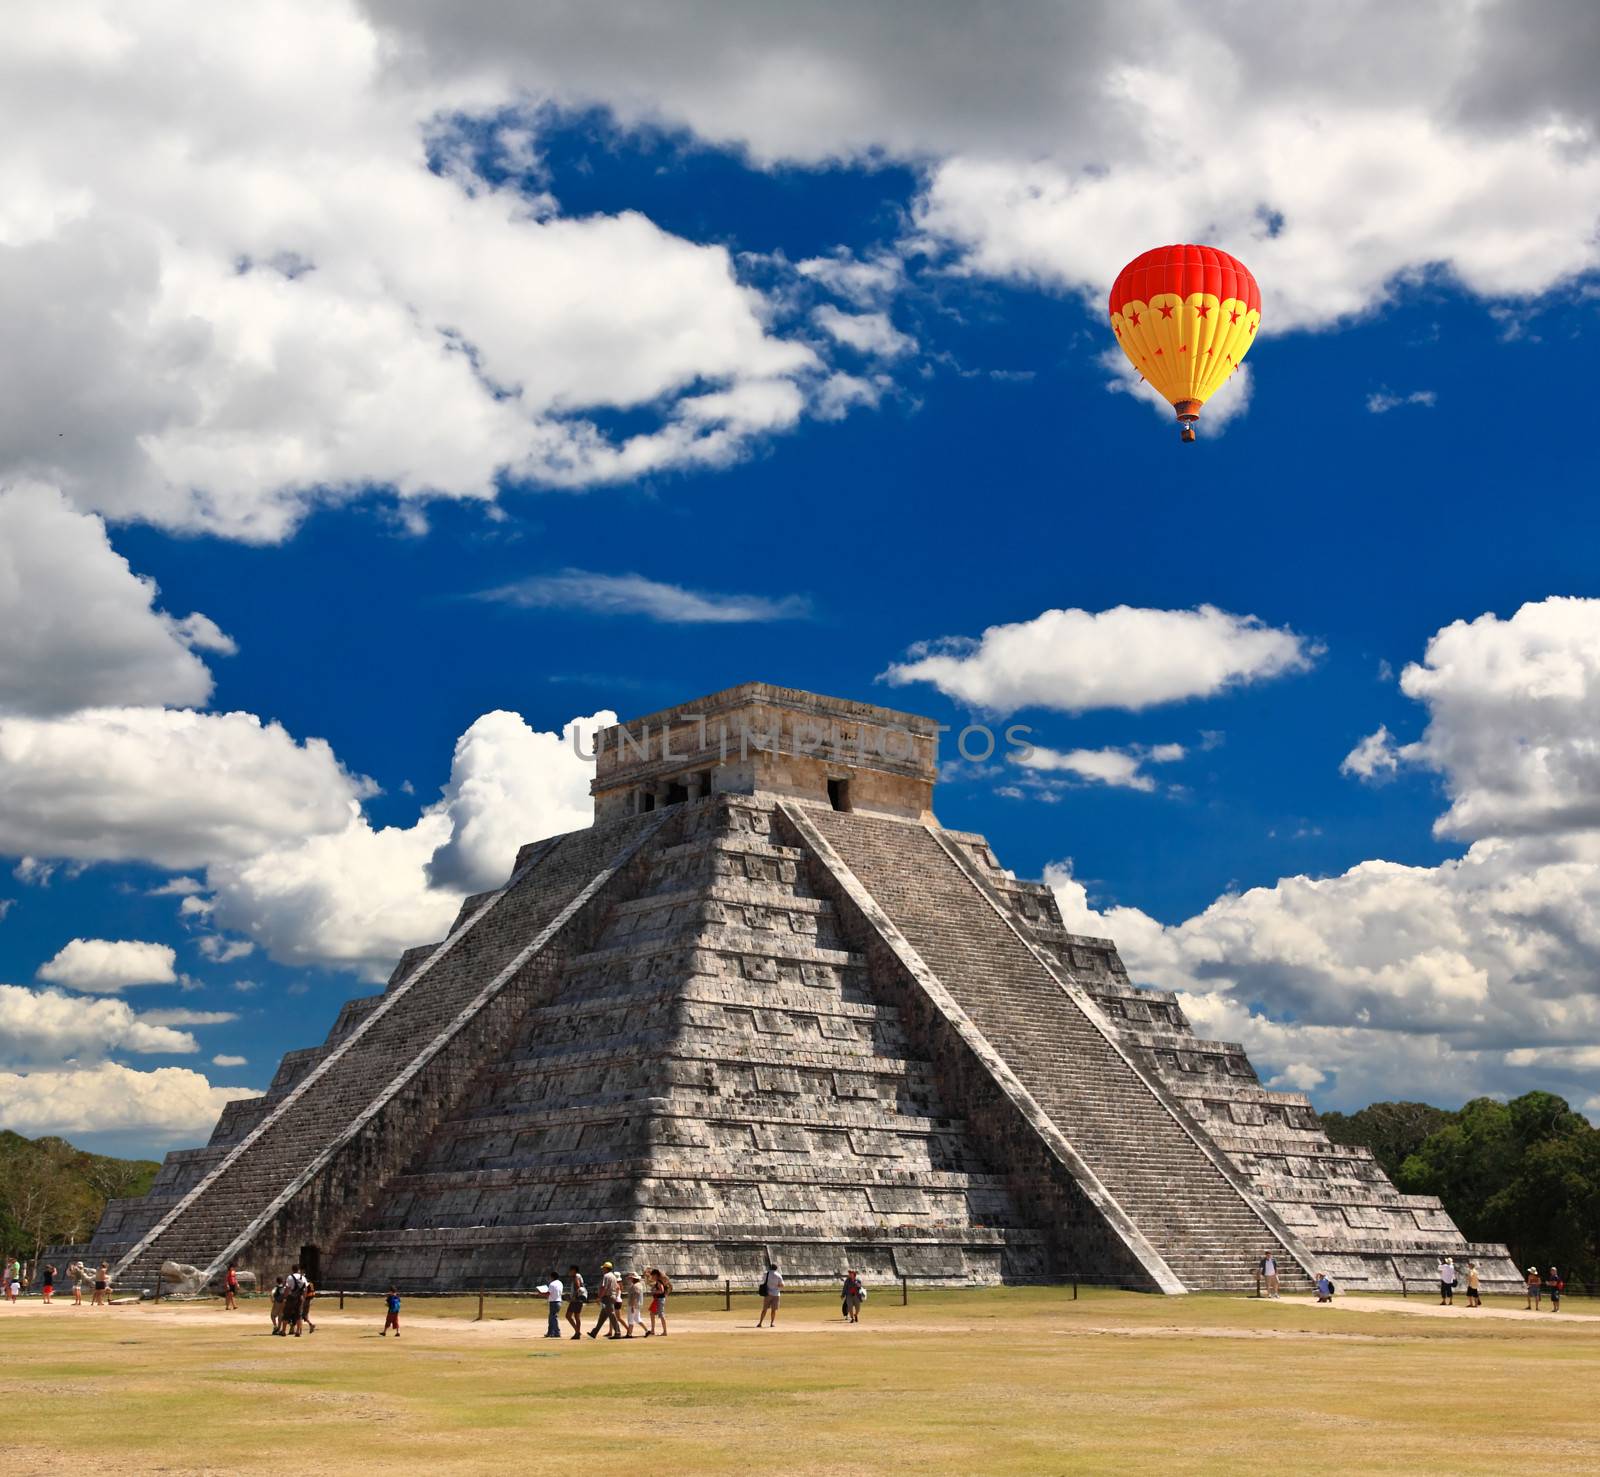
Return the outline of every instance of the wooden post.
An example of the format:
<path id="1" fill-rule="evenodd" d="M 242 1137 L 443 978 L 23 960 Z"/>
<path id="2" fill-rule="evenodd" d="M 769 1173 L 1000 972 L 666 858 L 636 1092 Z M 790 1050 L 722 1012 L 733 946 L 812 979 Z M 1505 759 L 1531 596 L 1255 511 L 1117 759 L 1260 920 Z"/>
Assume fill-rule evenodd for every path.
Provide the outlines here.
<path id="1" fill-rule="evenodd" d="M 339 1310 L 343 1312 L 345 1304 L 345 1295 L 344 1290 L 341 1289 L 338 1295 L 339 1299 Z"/>
<path id="2" fill-rule="evenodd" d="M 1078 1279 L 1074 1276 L 1072 1300 L 1077 1302 L 1079 1294 L 1079 1288 Z"/>
<path id="3" fill-rule="evenodd" d="M 908 1279 L 902 1275 L 901 1281 L 902 1283 L 902 1306 L 908 1305 Z"/>
<path id="4" fill-rule="evenodd" d="M 725 1311 L 731 1311 L 731 1279 L 725 1279 Z"/>
<path id="5" fill-rule="evenodd" d="M 484 1295 L 481 1283 L 478 1293 L 478 1310 L 476 1319 L 474 1321 L 484 1321 Z"/>

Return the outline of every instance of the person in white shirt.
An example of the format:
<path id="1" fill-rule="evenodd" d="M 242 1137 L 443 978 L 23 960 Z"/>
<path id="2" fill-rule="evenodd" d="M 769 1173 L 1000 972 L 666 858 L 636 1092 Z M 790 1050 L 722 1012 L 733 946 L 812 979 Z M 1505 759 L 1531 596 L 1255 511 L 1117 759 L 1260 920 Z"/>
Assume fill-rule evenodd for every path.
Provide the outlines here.
<path id="1" fill-rule="evenodd" d="M 1274 1253 L 1269 1250 L 1261 1260 L 1260 1267 L 1266 1296 L 1276 1299 L 1279 1295 L 1279 1276 Z"/>
<path id="2" fill-rule="evenodd" d="M 1451 1257 L 1445 1256 L 1440 1261 L 1438 1271 L 1441 1293 L 1441 1305 L 1453 1305 L 1453 1293 L 1457 1274 Z"/>
<path id="3" fill-rule="evenodd" d="M 761 1328 L 770 1313 L 770 1326 L 775 1329 L 784 1280 L 775 1263 L 770 1263 L 760 1286 L 762 1305 L 757 1327 Z"/>
<path id="4" fill-rule="evenodd" d="M 547 1298 L 548 1322 L 546 1338 L 561 1338 L 560 1324 L 561 1308 L 564 1295 L 564 1285 L 552 1269 L 548 1275 L 548 1280 L 546 1284 L 539 1285 L 537 1290 Z"/>

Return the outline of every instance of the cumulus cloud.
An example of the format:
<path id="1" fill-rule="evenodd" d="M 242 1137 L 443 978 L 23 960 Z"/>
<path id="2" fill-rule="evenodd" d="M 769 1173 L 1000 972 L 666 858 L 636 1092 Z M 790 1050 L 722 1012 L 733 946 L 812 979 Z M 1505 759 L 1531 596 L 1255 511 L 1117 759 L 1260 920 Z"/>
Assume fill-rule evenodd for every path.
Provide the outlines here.
<path id="1" fill-rule="evenodd" d="M 114 993 L 130 986 L 176 983 L 175 952 L 170 946 L 140 941 L 74 938 L 36 972 L 40 979 L 80 991 L 94 993 Z"/>
<path id="2" fill-rule="evenodd" d="M 203 1074 L 177 1066 L 138 1071 L 110 1061 L 89 1067 L 16 1073 L 0 1071 L 0 1127 L 31 1137 L 48 1134 L 75 1135 L 86 1133 L 136 1135 L 143 1144 L 201 1140 L 208 1134 L 228 1100 L 261 1096 L 255 1089 L 212 1085 Z"/>
<path id="3" fill-rule="evenodd" d="M 87 861 L 140 860 L 175 869 L 201 866 L 213 860 L 251 856 L 292 838 L 341 830 L 360 800 L 375 792 L 371 782 L 346 771 L 322 739 L 297 742 L 280 726 L 244 712 L 213 714 L 151 708 L 90 709 L 54 719 L 0 718 L 0 854 Z"/>
<path id="4" fill-rule="evenodd" d="M 1362 739 L 1341 761 L 1340 772 L 1369 782 L 1376 782 L 1392 776 L 1398 768 L 1400 761 L 1393 738 L 1386 726 L 1381 725 L 1376 731 Z"/>
<path id="5" fill-rule="evenodd" d="M 237 1067 L 247 1065 L 247 1058 L 238 1055 L 224 1054 L 217 1054 L 212 1057 L 212 1064 L 221 1067 Z"/>
<path id="6" fill-rule="evenodd" d="M 905 266 L 899 257 L 884 252 L 863 259 L 841 247 L 831 256 L 805 259 L 795 264 L 797 274 L 816 283 L 862 309 L 872 308 L 893 296 L 905 281 Z"/>
<path id="7" fill-rule="evenodd" d="M 1444 627 L 1401 677 L 1402 690 L 1426 706 L 1429 722 L 1421 740 L 1398 746 L 1382 726 L 1345 757 L 1344 771 L 1370 780 L 1403 766 L 1437 771 L 1450 803 L 1435 829 L 1471 840 L 1465 853 L 1431 868 L 1370 859 L 1331 877 L 1286 877 L 1271 885 L 1223 895 L 1195 917 L 1167 926 L 1135 907 L 1095 908 L 1068 864 L 1047 873 L 1069 928 L 1116 938 L 1136 979 L 1179 990 L 1198 1029 L 1245 1042 L 1266 1070 L 1292 1083 L 1297 1064 L 1313 1064 L 1335 1083 L 1328 1095 L 1353 1106 L 1406 1085 L 1406 1094 L 1456 1100 L 1466 1094 L 1549 1086 L 1583 1102 L 1586 1078 L 1600 1051 L 1600 761 L 1594 736 L 1600 716 L 1600 601 L 1554 598 L 1524 606 L 1506 620 L 1492 614 Z"/>
<path id="8" fill-rule="evenodd" d="M 978 641 L 952 637 L 911 649 L 909 661 L 892 665 L 882 678 L 895 685 L 929 681 L 947 695 L 981 709 L 1004 712 L 1035 705 L 1070 712 L 1101 708 L 1142 709 L 1153 705 L 1213 695 L 1229 688 L 1306 669 L 1318 648 L 1288 628 L 1273 628 L 1254 616 L 1237 616 L 1207 604 L 1192 610 L 1163 610 L 1122 606 L 1094 613 L 1077 608 L 1050 610 L 1029 621 L 990 627 Z"/>
<path id="9" fill-rule="evenodd" d="M 811 612 L 811 601 L 797 594 L 778 597 L 700 592 L 634 574 L 610 575 L 570 568 L 554 575 L 535 576 L 480 593 L 478 599 L 524 608 L 576 609 L 602 615 L 636 615 L 668 624 L 737 624 L 807 618 Z"/>
<path id="10" fill-rule="evenodd" d="M 13 144 L 0 168 L 0 312 L 12 350 L 0 362 L 0 469 L 51 478 L 83 509 L 263 542 L 283 538 L 314 500 L 341 500 L 377 484 L 398 497 L 492 498 L 502 480 L 579 488 L 676 467 L 726 465 L 760 436 L 795 422 L 822 370 L 813 348 L 773 331 L 771 303 L 740 279 L 728 249 L 675 237 L 636 212 L 563 216 L 557 200 L 486 181 L 457 131 L 461 118 L 489 118 L 526 96 L 522 82 L 416 64 L 350 0 L 244 0 L 221 16 L 198 0 L 128 11 L 101 0 L 26 3 L 8 25 L 0 126 Z M 505 164 L 528 165 L 525 133 L 498 131 Z M 600 418 L 626 409 L 640 428 L 613 437 Z"/>
<path id="11" fill-rule="evenodd" d="M 213 922 L 252 938 L 279 962 L 349 969 L 370 980 L 384 979 L 404 949 L 444 937 L 467 893 L 504 885 L 521 844 L 588 825 L 592 817 L 592 759 L 581 759 L 572 742 L 575 729 L 582 737 L 582 753 L 593 756 L 593 732 L 616 721 L 615 713 L 604 711 L 570 721 L 560 732 L 533 730 L 517 713 L 493 712 L 478 719 L 459 739 L 442 797 L 411 826 L 375 828 L 357 811 L 342 830 L 263 850 L 249 858 L 215 864 L 207 873 Z"/>
<path id="12" fill-rule="evenodd" d="M 212 689 L 211 673 L 192 648 L 231 653 L 234 644 L 207 618 L 195 613 L 179 621 L 155 608 L 155 584 L 134 574 L 109 543 L 102 520 L 72 510 L 58 489 L 39 483 L 0 484 L 0 627 L 7 635 L 0 647 L 0 713 L 51 716 L 90 706 L 129 704 L 204 705 Z"/>
<path id="13" fill-rule="evenodd" d="M 823 0 L 777 8 L 698 0 L 673 5 L 479 4 L 466 15 L 407 0 L 368 0 L 414 67 L 434 77 L 473 78 L 486 87 L 518 86 L 577 105 L 606 104 L 627 122 L 668 122 L 746 149 L 757 162 L 899 157 L 926 167 L 915 219 L 931 250 L 949 250 L 955 268 L 1101 296 L 1122 264 L 1153 242 L 1211 239 L 1245 257 L 1267 289 L 1265 327 L 1323 326 L 1381 303 L 1397 281 L 1441 266 L 1474 293 L 1493 298 L 1539 293 L 1600 263 L 1592 203 L 1600 191 L 1600 107 L 1582 61 L 1595 50 L 1593 8 L 1563 0 L 1491 0 L 1468 8 L 1443 0 L 1400 6 L 1370 0 L 1297 14 L 1291 27 L 1271 0 L 1200 9 L 1174 0 L 1107 0 L 1064 7 L 1053 0 L 1015 0 L 999 25 L 988 12 L 948 1 L 921 5 L 913 27 L 894 9 Z"/>
<path id="14" fill-rule="evenodd" d="M 161 1019 L 157 1013 L 137 1014 L 126 1002 L 114 999 L 80 999 L 53 989 L 38 990 L 0 983 L 0 1068 L 14 1069 L 94 1061 L 113 1051 L 166 1055 L 195 1053 L 199 1048 L 192 1034 L 171 1028 L 180 1022 Z"/>
<path id="15" fill-rule="evenodd" d="M 888 359 L 899 357 L 916 349 L 916 340 L 895 328 L 886 312 L 843 312 L 828 303 L 813 310 L 812 318 L 816 325 L 836 341 L 865 354 Z"/>
<path id="16" fill-rule="evenodd" d="M 1013 756 L 1012 762 L 1030 770 L 1046 774 L 1065 774 L 1082 782 L 1149 792 L 1157 788 L 1157 780 L 1145 770 L 1145 765 L 1173 763 L 1185 757 L 1185 749 L 1176 743 L 1151 746 L 1111 747 L 1093 750 L 1083 748 L 1063 752 L 1041 747 L 1031 747 L 1024 756 Z"/>

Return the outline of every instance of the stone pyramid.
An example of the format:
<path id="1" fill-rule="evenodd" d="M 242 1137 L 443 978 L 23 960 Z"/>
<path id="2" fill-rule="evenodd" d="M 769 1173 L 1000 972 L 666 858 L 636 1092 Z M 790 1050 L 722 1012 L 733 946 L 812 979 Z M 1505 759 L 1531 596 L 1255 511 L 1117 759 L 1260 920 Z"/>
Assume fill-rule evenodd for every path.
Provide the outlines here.
<path id="1" fill-rule="evenodd" d="M 1438 1254 L 1476 1255 L 1497 1282 L 1516 1279 L 1503 1247 L 1469 1247 L 1434 1199 L 1399 1195 L 1366 1152 L 1330 1144 L 1304 1096 L 1262 1088 L 1239 1046 L 1196 1039 L 1174 995 L 1132 987 L 1111 942 L 1068 934 L 1047 888 L 1012 879 L 979 836 L 941 829 L 932 813 L 938 727 L 912 714 L 752 683 L 599 734 L 593 827 L 524 847 L 504 888 L 468 900 L 446 940 L 405 954 L 383 994 L 346 1004 L 323 1045 L 288 1054 L 265 1097 L 229 1104 L 207 1147 L 170 1154 L 149 1197 L 110 1205 L 89 1252 L 116 1260 L 118 1282 L 148 1285 L 165 1259 L 219 1273 L 231 1259 L 267 1273 L 298 1258 L 327 1287 L 528 1288 L 570 1262 L 662 1265 L 683 1286 L 753 1283 L 769 1258 L 801 1281 L 862 1267 L 870 1278 L 958 1284 L 1084 1278 L 1167 1292 L 1252 1286 L 1258 1257 L 1273 1249 L 1291 1287 L 1324 1268 L 1347 1288 L 1383 1288 L 1430 1274 Z"/>

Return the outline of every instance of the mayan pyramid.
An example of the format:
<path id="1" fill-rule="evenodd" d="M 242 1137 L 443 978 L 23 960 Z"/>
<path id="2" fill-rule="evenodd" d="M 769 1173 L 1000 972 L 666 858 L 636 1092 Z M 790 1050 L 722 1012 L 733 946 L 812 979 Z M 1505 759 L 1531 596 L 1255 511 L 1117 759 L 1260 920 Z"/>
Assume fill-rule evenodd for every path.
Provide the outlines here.
<path id="1" fill-rule="evenodd" d="M 752 1283 L 769 1257 L 801 1281 L 862 1267 L 869 1278 L 955 1284 L 1083 1278 L 1166 1292 L 1248 1288 L 1267 1248 L 1295 1287 L 1321 1269 L 1352 1290 L 1431 1275 L 1438 1254 L 1477 1255 L 1498 1282 L 1516 1278 L 1503 1247 L 1469 1247 L 1435 1199 L 1399 1194 L 1365 1150 L 1331 1144 L 1305 1096 L 1262 1087 L 1240 1046 L 1196 1038 L 1174 994 L 1133 987 L 1111 941 L 1068 934 L 1047 887 L 1005 873 L 981 836 L 942 829 L 933 814 L 938 727 L 924 717 L 752 683 L 600 733 L 591 828 L 524 846 L 504 888 L 468 899 L 447 939 L 405 954 L 382 994 L 346 1003 L 323 1044 L 285 1056 L 266 1096 L 228 1104 L 207 1147 L 170 1154 L 150 1195 L 110 1205 L 89 1250 L 115 1260 L 119 1285 L 150 1286 L 162 1260 L 193 1264 L 213 1278 L 232 1260 L 268 1274 L 299 1258 L 326 1287 L 526 1288 L 571 1262 L 662 1265 L 684 1286 Z"/>

